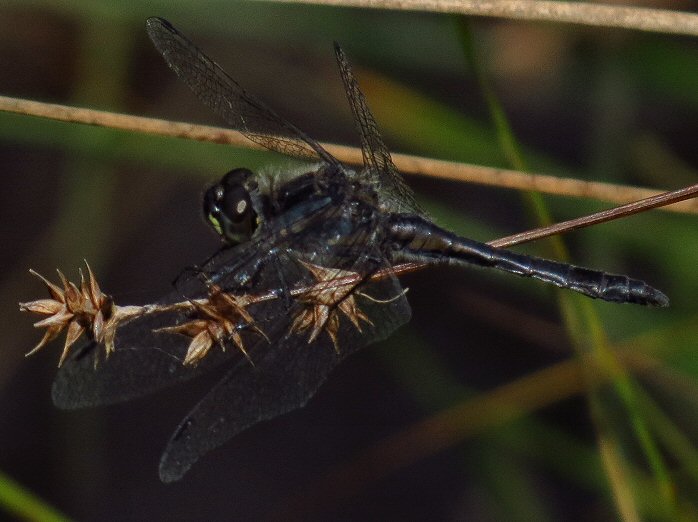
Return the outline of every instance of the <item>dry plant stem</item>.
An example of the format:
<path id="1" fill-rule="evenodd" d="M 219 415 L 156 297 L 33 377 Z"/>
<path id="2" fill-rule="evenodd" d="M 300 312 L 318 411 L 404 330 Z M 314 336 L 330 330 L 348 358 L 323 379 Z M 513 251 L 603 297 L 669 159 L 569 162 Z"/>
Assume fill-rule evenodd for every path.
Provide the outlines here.
<path id="1" fill-rule="evenodd" d="M 594 4 L 587 2 L 538 1 L 534 0 L 497 0 L 493 1 L 473 0 L 281 0 L 285 3 L 295 3 L 395 10 L 420 11 L 434 13 L 446 13 L 477 16 L 496 17 L 519 20 L 577 24 L 592 26 L 631 29 L 654 32 L 680 34 L 698 36 L 698 15 L 691 13 L 658 9 Z"/>
<path id="2" fill-rule="evenodd" d="M 507 247 L 565 232 L 569 232 L 581 228 L 628 216 L 655 208 L 694 198 L 698 195 L 698 183 L 684 188 L 667 192 L 646 198 L 642 200 L 623 205 L 582 217 L 527 231 L 502 238 L 489 242 L 490 245 L 498 248 Z"/>
<path id="3" fill-rule="evenodd" d="M 192 140 L 234 145 L 244 147 L 262 149 L 248 140 L 239 132 L 210 126 L 191 124 L 110 112 L 35 101 L 31 100 L 0 96 L 0 110 L 7 112 L 34 116 L 71 123 L 78 123 L 115 129 L 139 132 L 164 136 L 184 138 Z"/>
<path id="4" fill-rule="evenodd" d="M 433 177 L 462 182 L 469 182 L 503 188 L 534 191 L 546 194 L 593 199 L 618 204 L 623 204 L 644 199 L 658 194 L 658 190 L 601 182 L 592 182 L 542 174 L 534 174 L 514 170 L 453 162 L 394 153 L 392 157 L 399 170 L 404 173 Z M 662 207 L 664 210 L 685 213 L 698 213 L 698 201 L 683 201 L 673 205 Z"/>
<path id="5" fill-rule="evenodd" d="M 550 194 L 597 199 L 613 203 L 626 203 L 646 198 L 657 194 L 656 190 L 598 182 L 589 182 L 546 175 L 525 173 L 517 171 L 438 160 L 402 154 L 393 154 L 394 161 L 400 171 L 409 174 L 418 174 L 445 179 L 470 182 L 507 188 L 536 191 Z M 243 136 L 240 132 L 229 129 L 142 117 L 0 96 L 0 110 L 10 112 L 47 118 L 60 121 L 86 124 L 136 132 L 196 140 L 256 149 L 261 148 Z M 353 147 L 322 143 L 323 147 L 341 161 L 352 164 L 362 164 L 361 151 Z M 683 213 L 698 213 L 698 201 L 685 201 L 664 209 Z"/>

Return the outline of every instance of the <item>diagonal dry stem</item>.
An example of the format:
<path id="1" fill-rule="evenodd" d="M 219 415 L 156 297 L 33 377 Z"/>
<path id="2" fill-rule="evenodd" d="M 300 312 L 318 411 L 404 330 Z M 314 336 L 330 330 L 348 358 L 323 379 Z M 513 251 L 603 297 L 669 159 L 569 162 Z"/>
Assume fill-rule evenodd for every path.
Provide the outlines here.
<path id="1" fill-rule="evenodd" d="M 609 183 L 585 181 L 541 174 L 533 174 L 512 170 L 446 161 L 396 153 L 391 156 L 399 170 L 405 173 L 521 190 L 531 190 L 543 193 L 593 199 L 620 204 L 641 200 L 658 194 L 658 190 Z M 224 144 L 255 149 L 262 148 L 244 137 L 240 132 L 229 129 L 129 115 L 9 97 L 0 96 L 0 111 L 36 116 L 60 121 L 93 125 L 122 130 Z M 322 143 L 324 148 L 342 162 L 359 165 L 363 162 L 361 151 L 354 147 Z M 698 201 L 683 201 L 663 208 L 670 211 L 689 213 L 698 213 Z"/>

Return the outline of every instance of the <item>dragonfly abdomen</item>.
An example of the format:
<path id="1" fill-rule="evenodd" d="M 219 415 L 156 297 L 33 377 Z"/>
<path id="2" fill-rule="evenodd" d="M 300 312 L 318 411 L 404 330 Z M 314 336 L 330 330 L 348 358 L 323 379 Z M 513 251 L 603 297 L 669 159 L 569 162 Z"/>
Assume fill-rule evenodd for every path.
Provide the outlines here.
<path id="1" fill-rule="evenodd" d="M 668 306 L 669 300 L 663 293 L 644 282 L 624 275 L 616 275 L 496 248 L 481 242 L 458 236 L 433 224 L 418 216 L 394 214 L 388 225 L 388 234 L 393 243 L 393 262 L 411 262 L 463 264 L 494 268 L 526 277 L 530 277 L 563 288 L 567 288 L 591 297 L 613 302 L 660 306 Z"/>

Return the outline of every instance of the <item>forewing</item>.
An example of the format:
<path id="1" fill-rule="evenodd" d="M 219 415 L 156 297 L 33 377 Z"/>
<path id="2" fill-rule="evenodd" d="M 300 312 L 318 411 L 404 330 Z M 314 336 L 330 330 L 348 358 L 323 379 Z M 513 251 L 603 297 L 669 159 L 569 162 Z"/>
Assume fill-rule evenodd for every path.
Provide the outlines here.
<path id="1" fill-rule="evenodd" d="M 378 183 L 382 197 L 393 211 L 398 212 L 423 214 L 422 210 L 416 201 L 412 190 L 407 186 L 392 160 L 390 153 L 381 136 L 376 122 L 352 72 L 349 62 L 339 44 L 335 42 L 335 52 L 337 61 L 347 97 L 353 114 L 355 125 L 360 135 L 362 152 L 365 169 L 365 175 L 371 179 L 365 181 L 373 181 Z"/>
<path id="2" fill-rule="evenodd" d="M 184 83 L 186 83 L 201 101 L 219 115 L 230 125 L 241 132 L 252 141 L 270 150 L 297 157 L 316 159 L 320 158 L 329 163 L 338 162 L 315 141 L 295 126 L 281 117 L 259 100 L 247 92 L 220 67 L 164 19 L 153 17 L 146 21 L 147 32 L 153 43 L 170 67 Z"/>

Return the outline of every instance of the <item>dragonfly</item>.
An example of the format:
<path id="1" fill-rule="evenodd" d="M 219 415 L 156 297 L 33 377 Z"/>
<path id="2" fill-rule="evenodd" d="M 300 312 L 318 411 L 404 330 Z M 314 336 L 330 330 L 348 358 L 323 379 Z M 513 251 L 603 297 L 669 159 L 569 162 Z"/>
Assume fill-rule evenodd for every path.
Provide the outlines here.
<path id="1" fill-rule="evenodd" d="M 200 266 L 187 269 L 176 279 L 172 293 L 150 306 L 115 308 L 110 297 L 101 292 L 90 269 L 78 287 L 61 276 L 64 289 L 45 281 L 58 306 L 69 309 L 74 324 L 68 327 L 65 355 L 77 336 L 86 331 L 88 341 L 65 358 L 52 385 L 53 402 L 60 408 L 73 409 L 125 401 L 195 377 L 225 364 L 225 374 L 184 418 L 168 442 L 160 461 L 159 476 L 165 483 L 179 480 L 201 457 L 249 427 L 305 405 L 340 361 L 364 346 L 384 339 L 410 319 L 410 308 L 397 276 L 399 267 L 411 264 L 491 268 L 531 278 L 608 302 L 668 306 L 668 297 L 643 281 L 500 249 L 457 235 L 436 225 L 424 212 L 396 168 L 341 47 L 335 43 L 336 61 L 362 145 L 363 166 L 355 169 L 341 163 L 317 142 L 247 91 L 168 22 L 161 18 L 148 18 L 146 32 L 168 65 L 202 102 L 250 140 L 270 150 L 309 161 L 301 168 L 233 169 L 207 190 L 203 199 L 204 218 L 222 238 L 224 246 Z M 25 310 L 40 312 L 50 307 L 44 301 L 23 305 Z"/>

